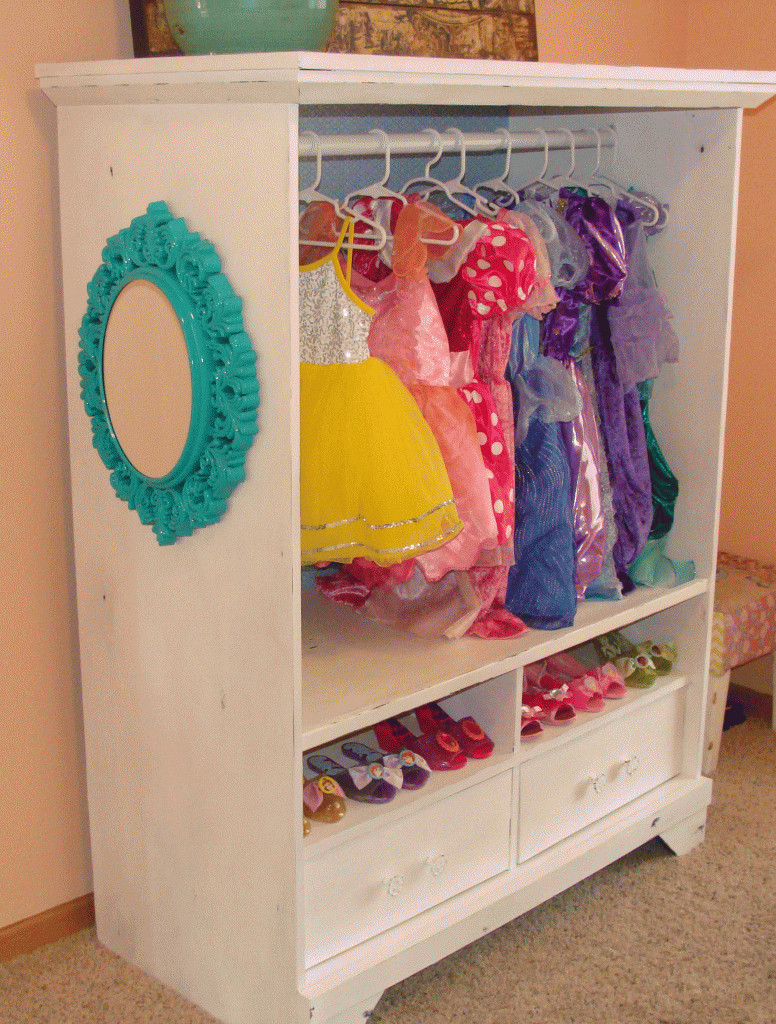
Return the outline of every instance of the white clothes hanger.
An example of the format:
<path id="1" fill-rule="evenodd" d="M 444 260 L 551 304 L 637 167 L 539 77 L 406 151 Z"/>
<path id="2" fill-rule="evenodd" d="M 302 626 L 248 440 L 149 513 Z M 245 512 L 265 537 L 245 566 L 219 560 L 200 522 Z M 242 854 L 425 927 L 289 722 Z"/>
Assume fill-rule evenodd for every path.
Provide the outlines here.
<path id="1" fill-rule="evenodd" d="M 600 176 L 602 154 L 601 139 L 601 131 L 596 128 L 591 128 L 596 137 L 596 162 L 595 166 L 589 175 L 585 186 L 589 191 L 599 195 L 603 192 L 608 192 L 610 205 L 616 204 L 617 194 L 611 182 L 606 181 Z"/>
<path id="2" fill-rule="evenodd" d="M 608 190 L 614 199 L 621 197 L 629 202 L 639 210 L 645 227 L 656 229 L 659 224 L 662 229 L 667 219 L 668 208 L 652 196 L 644 192 L 631 190 L 607 174 L 603 173 L 600 168 L 601 147 L 600 142 L 600 132 L 594 128 L 598 141 L 598 150 L 599 160 L 589 182 L 592 187 L 600 186 Z M 617 135 L 612 128 L 613 139 L 612 154 L 612 167 L 616 167 L 617 159 Z"/>
<path id="3" fill-rule="evenodd" d="M 381 179 L 360 189 L 355 190 L 345 197 L 344 203 L 346 207 L 351 205 L 353 201 L 359 198 L 370 198 L 374 199 L 387 198 L 400 200 L 404 206 L 408 201 L 405 195 L 386 186 L 391 172 L 391 148 L 387 134 L 381 129 L 375 128 L 368 133 L 377 135 L 382 141 L 385 164 L 384 173 Z"/>
<path id="4" fill-rule="evenodd" d="M 299 206 L 306 206 L 315 201 L 330 204 L 340 219 L 352 218 L 359 223 L 359 232 L 354 234 L 347 247 L 367 251 L 378 251 L 384 247 L 387 237 L 385 229 L 373 219 L 353 210 L 346 205 L 319 190 L 322 173 L 322 155 L 319 135 L 313 131 L 306 131 L 299 134 L 312 138 L 316 153 L 316 170 L 313 183 L 298 193 Z M 323 248 L 335 248 L 339 243 L 335 240 L 300 238 L 298 243 Z M 371 233 L 363 233 L 361 225 L 368 227 Z"/>
<path id="5" fill-rule="evenodd" d="M 480 190 L 489 190 L 497 196 L 501 194 L 511 197 L 516 204 L 520 204 L 520 197 L 517 191 L 507 184 L 507 180 L 510 169 L 512 149 L 512 135 L 506 128 L 500 127 L 495 130 L 505 139 L 506 153 L 505 167 L 501 176 L 483 181 L 472 187 L 479 196 Z M 498 199 L 495 204 L 498 205 Z"/>
<path id="6" fill-rule="evenodd" d="M 308 130 L 300 133 L 300 137 L 305 136 L 311 138 L 315 147 L 316 163 L 315 177 L 312 184 L 298 193 L 298 200 L 300 205 L 307 205 L 315 201 L 325 202 L 331 204 L 339 214 L 340 208 L 337 200 L 319 191 L 319 187 L 322 175 L 322 156 L 320 139 L 316 132 Z"/>
<path id="7" fill-rule="evenodd" d="M 460 155 L 459 171 L 456 177 L 445 182 L 446 188 L 455 195 L 462 195 L 471 197 L 474 203 L 474 208 L 470 209 L 470 213 L 480 212 L 494 219 L 498 216 L 499 208 L 481 196 L 464 182 L 466 170 L 466 161 L 467 151 L 462 132 L 458 128 L 450 127 L 445 132 L 452 135 L 457 139 Z"/>
<path id="8" fill-rule="evenodd" d="M 382 129 L 371 129 L 369 134 L 375 134 L 380 137 L 383 145 L 385 164 L 383 177 L 377 182 L 349 194 L 344 201 L 345 207 L 350 207 L 353 201 L 361 197 L 377 199 L 383 198 L 400 200 L 403 205 L 407 205 L 408 201 L 407 197 L 400 192 L 387 188 L 386 184 L 390 176 L 391 170 L 391 150 L 389 138 Z M 441 238 L 428 238 L 420 237 L 419 241 L 424 244 L 445 245 L 451 245 L 459 239 L 460 231 L 457 225 L 453 225 L 449 239 Z"/>
<path id="9" fill-rule="evenodd" d="M 386 184 L 390 176 L 391 170 L 391 150 L 389 138 L 382 129 L 370 129 L 370 134 L 376 134 L 382 139 L 385 162 L 384 171 L 381 180 L 350 193 L 343 201 L 346 208 L 351 207 L 352 203 L 360 198 L 383 199 L 392 199 L 399 200 L 403 205 L 407 205 L 408 201 L 407 197 L 400 192 L 388 188 Z M 424 244 L 451 245 L 455 243 L 460 235 L 460 230 L 457 225 L 453 225 L 449 239 L 441 238 L 428 238 L 420 237 L 419 241 Z M 391 245 L 389 243 L 386 252 L 390 256 Z M 390 221 L 390 213 L 386 210 L 386 216 Z M 386 231 L 391 230 L 388 224 Z"/>
<path id="10" fill-rule="evenodd" d="M 573 130 L 564 127 L 556 129 L 567 135 L 569 140 L 570 161 L 568 169 L 565 174 L 556 175 L 549 179 L 548 183 L 555 191 L 559 191 L 562 187 L 573 188 L 579 188 L 583 187 L 579 181 L 575 176 L 576 164 L 576 148 Z"/>
<path id="11" fill-rule="evenodd" d="M 418 186 L 422 186 L 421 190 L 425 199 L 434 191 L 442 192 L 452 205 L 462 210 L 470 217 L 476 212 L 471 207 L 457 198 L 447 183 L 435 178 L 431 175 L 431 168 L 441 159 L 443 151 L 442 135 L 434 129 L 422 129 L 423 133 L 431 135 L 437 146 L 437 150 L 426 165 L 423 176 L 409 180 L 400 190 L 405 195 Z"/>
<path id="12" fill-rule="evenodd" d="M 538 128 L 533 131 L 543 139 L 544 157 L 542 170 L 537 177 L 520 188 L 520 191 L 531 194 L 532 198 L 539 199 L 544 198 L 548 192 L 553 190 L 553 186 L 549 182 L 546 176 L 549 163 L 549 141 L 547 132 L 544 129 Z"/>

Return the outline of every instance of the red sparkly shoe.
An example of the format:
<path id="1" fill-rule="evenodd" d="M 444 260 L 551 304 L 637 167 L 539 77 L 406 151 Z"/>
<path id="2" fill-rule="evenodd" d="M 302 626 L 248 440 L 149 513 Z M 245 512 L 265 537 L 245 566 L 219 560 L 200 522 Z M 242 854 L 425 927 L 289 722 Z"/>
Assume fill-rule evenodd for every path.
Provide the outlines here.
<path id="1" fill-rule="evenodd" d="M 475 759 L 486 759 L 493 753 L 494 744 L 471 715 L 456 721 L 436 703 L 430 703 L 415 710 L 416 718 L 423 732 L 430 733 L 436 730 L 441 730 L 455 737 L 466 756 Z"/>
<path id="2" fill-rule="evenodd" d="M 563 680 L 549 674 L 546 665 L 535 664 L 530 666 L 526 666 L 524 677 L 528 682 L 531 690 L 539 690 L 556 699 L 566 700 L 576 711 L 591 712 L 599 712 L 605 710 L 605 702 L 599 691 L 593 684 L 593 679 L 584 676 L 574 679 Z"/>
<path id="3" fill-rule="evenodd" d="M 538 706 L 532 706 L 527 704 L 523 704 L 521 710 L 521 740 L 535 738 L 543 733 L 543 729 L 540 720 L 546 718 L 546 713 Z"/>
<path id="4" fill-rule="evenodd" d="M 467 758 L 454 736 L 441 730 L 419 736 L 412 733 L 395 716 L 373 726 L 376 738 L 382 749 L 388 752 L 397 753 L 406 748 L 420 755 L 427 763 L 432 770 L 458 770 L 466 765 Z"/>

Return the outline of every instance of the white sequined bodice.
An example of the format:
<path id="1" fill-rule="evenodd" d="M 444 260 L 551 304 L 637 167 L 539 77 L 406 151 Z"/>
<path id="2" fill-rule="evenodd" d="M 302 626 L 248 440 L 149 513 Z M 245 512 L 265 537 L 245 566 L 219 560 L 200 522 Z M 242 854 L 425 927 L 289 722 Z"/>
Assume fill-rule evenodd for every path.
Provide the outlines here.
<path id="1" fill-rule="evenodd" d="M 301 269 L 299 283 L 300 361 L 322 364 L 361 362 L 370 356 L 367 341 L 372 317 L 348 295 L 335 267 L 334 256 L 322 265 L 310 270 Z"/>

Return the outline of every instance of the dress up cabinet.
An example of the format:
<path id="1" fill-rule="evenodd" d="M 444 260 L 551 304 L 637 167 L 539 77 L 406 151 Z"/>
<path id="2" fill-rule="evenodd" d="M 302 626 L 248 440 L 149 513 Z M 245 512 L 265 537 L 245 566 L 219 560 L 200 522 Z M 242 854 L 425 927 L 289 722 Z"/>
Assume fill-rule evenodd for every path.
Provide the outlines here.
<path id="1" fill-rule="evenodd" d="M 701 768 L 721 471 L 741 115 L 776 92 L 776 77 L 765 75 L 292 53 L 157 59 L 40 67 L 40 85 L 57 107 L 74 540 L 96 913 L 100 941 L 229 1024 L 356 1023 L 366 1017 L 386 988 L 536 905 L 657 835 L 679 854 L 701 842 L 711 787 Z M 650 258 L 681 343 L 681 362 L 662 371 L 650 407 L 651 421 L 682 487 L 668 553 L 695 562 L 696 579 L 681 585 L 638 590 L 621 601 L 581 603 L 573 627 L 506 640 L 425 641 L 383 630 L 323 600 L 299 578 L 297 233 L 300 132 L 449 127 L 510 130 L 615 128 L 618 178 L 670 203 L 669 223 L 650 243 Z M 95 448 L 80 392 L 79 333 L 91 283 L 108 240 L 161 202 L 216 249 L 223 273 L 242 302 L 242 325 L 258 357 L 258 432 L 244 448 L 244 477 L 212 524 L 164 545 L 121 499 Z M 455 716 L 472 713 L 496 742 L 494 755 L 454 773 L 437 773 L 426 787 L 377 810 L 353 804 L 341 822 L 301 835 L 303 756 L 369 730 L 388 715 L 403 716 L 434 699 Z M 520 745 L 521 666 L 616 628 L 636 639 L 674 640 L 681 654 L 671 675 L 567 727 Z M 523 182 L 541 167 L 514 151 L 513 172 Z M 148 331 L 144 317 L 130 315 L 126 333 L 140 342 Z M 139 419 L 160 438 L 169 430 L 153 411 Z M 339 173 L 360 185 L 368 175 L 340 160 Z M 553 153 L 560 174 L 568 157 Z"/>

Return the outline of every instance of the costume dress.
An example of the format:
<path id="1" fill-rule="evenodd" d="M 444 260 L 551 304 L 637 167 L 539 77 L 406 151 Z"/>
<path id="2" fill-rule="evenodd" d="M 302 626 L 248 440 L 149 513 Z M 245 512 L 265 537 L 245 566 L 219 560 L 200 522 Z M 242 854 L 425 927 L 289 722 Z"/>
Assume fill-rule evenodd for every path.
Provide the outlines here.
<path id="1" fill-rule="evenodd" d="M 445 252 L 456 232 L 456 225 L 430 204 L 415 201 L 403 208 L 395 222 L 392 251 L 393 273 L 368 281 L 355 271 L 351 282 L 357 295 L 376 310 L 368 337 L 369 352 L 390 364 L 412 395 L 438 442 L 447 469 L 463 529 L 444 545 L 392 566 L 382 567 L 367 559 L 357 558 L 338 573 L 320 578 L 317 585 L 330 599 L 351 604 L 367 617 L 422 636 L 443 635 L 454 637 L 466 631 L 483 608 L 467 572 L 484 555 L 489 564 L 488 551 L 500 549 L 488 475 L 472 411 L 453 384 L 449 343 L 425 269 L 429 257 Z M 524 624 L 509 619 L 512 632 L 524 631 Z M 427 240 L 439 238 L 438 245 Z"/>
<path id="2" fill-rule="evenodd" d="M 647 256 L 646 233 L 641 217 L 624 197 L 617 202 L 616 213 L 622 226 L 628 255 L 628 274 L 619 303 L 609 308 L 609 321 L 618 377 L 625 391 L 637 386 L 645 430 L 652 495 L 653 518 L 648 540 L 635 560 L 629 563 L 628 572 L 635 583 L 646 585 L 684 582 L 694 577 L 693 563 L 667 559 L 663 551 L 672 525 L 679 484 L 661 449 L 650 422 L 648 407 L 653 385 L 664 362 L 678 362 L 679 340 L 671 324 L 671 315 L 658 288 Z"/>
<path id="3" fill-rule="evenodd" d="M 646 543 L 652 519 L 652 496 L 645 433 L 639 398 L 635 388 L 626 391 L 619 380 L 608 317 L 609 306 L 619 300 L 628 271 L 627 256 L 621 223 L 609 205 L 599 196 L 579 195 L 564 187 L 559 193 L 558 208 L 583 241 L 590 257 L 590 269 L 586 278 L 570 290 L 561 289 L 561 302 L 545 321 L 542 339 L 544 351 L 563 360 L 569 357 L 575 341 L 582 306 L 590 304 L 590 327 L 589 340 L 596 397 L 607 464 L 617 535 L 612 553 L 618 578 L 624 593 L 633 590 L 633 583 L 627 572 L 627 564 L 640 553 Z"/>
<path id="4" fill-rule="evenodd" d="M 504 316 L 513 317 L 534 288 L 535 276 L 535 254 L 525 233 L 509 225 L 473 219 L 462 234 L 457 260 L 448 256 L 445 265 L 430 263 L 429 274 L 449 338 L 454 376 L 458 381 L 460 391 L 473 413 L 481 441 L 483 457 L 490 474 L 491 491 L 503 552 L 498 564 L 511 565 L 514 510 L 514 488 L 511 396 L 504 382 L 504 370 L 509 351 L 509 332 L 497 329 L 492 334 L 494 323 L 502 326 Z M 495 386 L 499 396 L 496 401 L 491 384 Z"/>
<path id="5" fill-rule="evenodd" d="M 501 545 L 500 556 L 488 567 L 475 567 L 470 575 L 484 609 L 470 631 L 486 637 L 511 635 L 513 616 L 505 607 L 508 571 L 514 560 L 513 536 L 515 507 L 514 472 L 513 409 L 511 390 L 504 376 L 511 343 L 512 322 L 536 288 L 536 254 L 526 233 L 512 224 L 476 219 L 466 223 L 459 248 L 429 267 L 429 273 L 449 337 L 453 366 L 461 385 L 459 389 L 475 415 L 485 463 L 490 473 L 491 489 Z"/>
<path id="6" fill-rule="evenodd" d="M 439 546 L 462 529 L 440 448 L 410 393 L 384 361 L 370 356 L 367 339 L 374 311 L 357 297 L 350 286 L 350 262 L 344 272 L 338 257 L 347 231 L 352 235 L 354 221 L 346 219 L 334 250 L 316 262 L 300 267 L 299 305 L 300 309 L 301 522 L 302 562 L 307 565 L 329 561 L 349 562 L 357 556 L 368 558 L 380 565 L 390 565 Z"/>
<path id="7" fill-rule="evenodd" d="M 628 263 L 628 273 L 618 302 L 609 307 L 608 313 L 618 378 L 625 392 L 644 381 L 656 379 L 664 362 L 677 362 L 679 357 L 679 341 L 671 323 L 672 316 L 655 282 L 654 274 L 648 260 L 646 245 L 646 235 L 641 218 L 628 201 L 620 200 L 616 208 L 616 216 L 622 227 Z"/>
<path id="8" fill-rule="evenodd" d="M 514 565 L 509 569 L 506 602 L 507 609 L 533 627 L 547 629 L 561 628 L 573 624 L 576 609 L 575 564 L 571 471 L 558 417 L 562 414 L 569 419 L 580 412 L 579 400 L 573 407 L 567 400 L 558 401 L 552 377 L 542 372 L 542 361 L 534 365 L 539 355 L 539 322 L 527 314 L 516 323 L 507 374 L 513 386 L 516 403 L 520 401 L 520 378 L 526 379 L 538 401 L 534 415 L 530 416 L 525 438 L 517 442 L 515 460 L 515 512 Z"/>
<path id="9" fill-rule="evenodd" d="M 414 397 L 438 443 L 447 469 L 463 528 L 457 536 L 435 550 L 418 556 L 416 560 L 427 581 L 437 581 L 449 571 L 467 569 L 478 562 L 482 552 L 498 547 L 498 533 L 490 493 L 489 481 L 473 413 L 453 384 L 449 342 L 426 271 L 429 254 L 448 249 L 455 224 L 430 203 L 416 202 L 407 205 L 396 218 L 392 252 L 393 273 L 369 289 L 365 283 L 353 281 L 355 290 L 376 310 L 368 338 L 369 351 L 392 367 Z M 445 244 L 430 245 L 420 239 L 446 238 Z"/>

